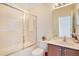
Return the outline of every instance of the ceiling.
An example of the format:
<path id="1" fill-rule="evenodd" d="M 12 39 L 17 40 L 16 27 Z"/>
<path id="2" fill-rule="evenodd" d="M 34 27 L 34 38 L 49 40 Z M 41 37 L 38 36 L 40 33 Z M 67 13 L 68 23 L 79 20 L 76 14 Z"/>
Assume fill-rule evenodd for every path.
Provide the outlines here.
<path id="1" fill-rule="evenodd" d="M 30 11 L 38 7 L 38 8 L 44 6 L 48 6 L 50 7 L 54 4 L 48 3 L 12 3 L 15 5 L 25 10 L 29 10 Z"/>

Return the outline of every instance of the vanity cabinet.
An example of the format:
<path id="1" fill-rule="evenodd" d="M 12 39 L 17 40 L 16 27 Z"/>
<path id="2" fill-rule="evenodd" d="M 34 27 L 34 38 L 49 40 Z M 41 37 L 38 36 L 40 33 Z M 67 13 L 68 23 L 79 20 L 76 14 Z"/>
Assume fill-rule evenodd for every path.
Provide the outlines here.
<path id="1" fill-rule="evenodd" d="M 65 48 L 64 53 L 65 56 L 79 56 L 79 50 L 69 49 L 71 48 Z"/>
<path id="2" fill-rule="evenodd" d="M 79 50 L 77 50 L 69 48 L 59 46 L 51 44 L 48 44 L 48 56 L 79 56 Z"/>
<path id="3" fill-rule="evenodd" d="M 61 54 L 61 47 L 50 44 L 48 44 L 48 55 L 51 56 L 60 56 Z"/>

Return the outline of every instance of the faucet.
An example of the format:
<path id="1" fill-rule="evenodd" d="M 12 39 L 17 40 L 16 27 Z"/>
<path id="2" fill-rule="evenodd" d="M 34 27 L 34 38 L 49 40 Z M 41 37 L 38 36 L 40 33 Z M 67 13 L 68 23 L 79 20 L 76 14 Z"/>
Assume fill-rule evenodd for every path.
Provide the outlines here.
<path id="1" fill-rule="evenodd" d="M 65 35 L 63 41 L 66 42 L 66 37 Z"/>
<path id="2" fill-rule="evenodd" d="M 73 39 L 78 40 L 77 35 L 76 33 L 72 33 L 72 38 L 75 38 Z"/>
<path id="3" fill-rule="evenodd" d="M 74 38 L 77 44 L 78 42 L 79 44 L 79 41 L 76 33 L 72 33 L 72 38 Z"/>

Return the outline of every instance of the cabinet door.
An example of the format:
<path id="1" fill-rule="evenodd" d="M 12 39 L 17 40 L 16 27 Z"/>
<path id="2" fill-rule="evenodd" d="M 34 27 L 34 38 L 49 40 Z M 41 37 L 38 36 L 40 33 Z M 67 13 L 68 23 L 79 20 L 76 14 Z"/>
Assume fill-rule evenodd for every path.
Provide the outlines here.
<path id="1" fill-rule="evenodd" d="M 48 56 L 60 56 L 61 54 L 61 47 L 49 44 L 48 45 Z"/>
<path id="2" fill-rule="evenodd" d="M 23 46 L 23 28 L 22 21 L 23 13 L 11 7 L 1 4 L 0 5 L 0 55 L 6 55 L 12 52 L 14 52 L 21 49 Z"/>
<path id="3" fill-rule="evenodd" d="M 67 48 L 64 50 L 64 55 L 67 56 L 79 56 L 79 51 L 77 50 L 75 50 Z"/>

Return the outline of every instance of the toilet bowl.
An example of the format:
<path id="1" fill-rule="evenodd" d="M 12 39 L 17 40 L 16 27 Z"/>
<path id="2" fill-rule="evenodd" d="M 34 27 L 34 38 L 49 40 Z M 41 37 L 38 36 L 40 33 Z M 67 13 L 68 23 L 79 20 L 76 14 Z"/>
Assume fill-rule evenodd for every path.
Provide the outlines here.
<path id="1" fill-rule="evenodd" d="M 37 48 L 32 51 L 32 56 L 44 56 L 45 51 L 43 51 L 45 50 L 41 48 Z"/>

